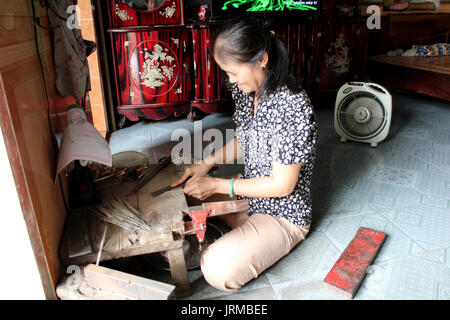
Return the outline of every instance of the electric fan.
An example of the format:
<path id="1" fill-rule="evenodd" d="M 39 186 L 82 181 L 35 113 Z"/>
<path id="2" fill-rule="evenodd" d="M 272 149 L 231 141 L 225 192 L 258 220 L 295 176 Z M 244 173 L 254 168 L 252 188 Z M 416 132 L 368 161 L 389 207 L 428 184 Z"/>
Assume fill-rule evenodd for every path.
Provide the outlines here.
<path id="1" fill-rule="evenodd" d="M 341 142 L 345 142 L 349 140 L 366 143 L 370 143 L 371 147 L 375 147 L 387 137 L 389 131 L 392 113 L 392 97 L 386 89 L 378 84 L 366 82 L 349 82 L 341 86 L 338 91 L 335 106 L 334 123 L 334 127 L 337 133 L 341 138 Z"/>

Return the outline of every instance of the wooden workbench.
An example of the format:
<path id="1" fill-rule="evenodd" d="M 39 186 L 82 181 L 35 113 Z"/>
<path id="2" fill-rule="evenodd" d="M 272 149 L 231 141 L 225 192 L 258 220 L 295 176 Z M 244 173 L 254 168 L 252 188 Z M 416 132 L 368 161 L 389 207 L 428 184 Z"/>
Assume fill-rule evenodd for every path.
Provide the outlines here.
<path id="1" fill-rule="evenodd" d="M 64 265 L 80 265 L 96 262 L 101 240 L 106 226 L 107 226 L 106 236 L 100 261 L 103 261 L 157 252 L 166 252 L 170 266 L 172 278 L 176 287 L 177 298 L 190 295 L 190 288 L 188 280 L 185 259 L 182 248 L 184 238 L 179 235 L 184 231 L 183 211 L 188 211 L 188 205 L 182 188 L 175 188 L 156 197 L 151 197 L 151 192 L 170 184 L 178 178 L 176 169 L 173 165 L 169 165 L 155 176 L 136 195 L 126 196 L 135 186 L 137 182 L 127 182 L 102 190 L 102 198 L 105 199 L 114 194 L 125 199 L 132 205 L 144 214 L 150 223 L 151 231 L 139 235 L 133 234 L 120 227 L 104 221 L 93 214 L 88 214 L 89 235 L 92 253 L 70 258 L 68 252 L 69 244 L 67 228 L 64 234 L 60 252 Z M 89 211 L 89 206 L 80 210 Z"/>

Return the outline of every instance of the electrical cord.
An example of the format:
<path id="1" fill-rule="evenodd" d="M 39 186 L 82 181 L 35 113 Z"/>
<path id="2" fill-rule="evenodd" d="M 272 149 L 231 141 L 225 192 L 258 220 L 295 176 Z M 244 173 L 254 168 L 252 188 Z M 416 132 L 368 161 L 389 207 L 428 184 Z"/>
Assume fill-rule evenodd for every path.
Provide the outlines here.
<path id="1" fill-rule="evenodd" d="M 50 105 L 47 87 L 46 81 L 45 79 L 44 68 L 40 52 L 38 40 L 38 34 L 36 26 L 34 28 L 35 44 L 36 48 L 40 65 L 42 78 L 47 104 L 47 116 L 48 124 L 51 135 L 51 140 L 55 151 L 58 151 L 58 146 L 56 145 L 55 138 L 51 122 L 50 113 Z M 58 173 L 58 177 L 60 189 L 63 199 L 65 209 L 67 214 L 70 215 L 70 210 L 68 206 L 67 201 L 65 197 L 64 191 L 62 187 L 62 183 L 60 175 Z M 31 0 L 32 6 L 33 19 L 35 22 L 40 20 L 36 16 L 36 11 L 35 7 L 34 0 Z M 42 7 L 42 1 L 47 2 L 44 0 L 39 0 Z M 40 22 L 37 25 L 39 27 L 41 27 Z M 48 26 L 48 28 L 42 27 L 45 29 L 50 29 Z"/>

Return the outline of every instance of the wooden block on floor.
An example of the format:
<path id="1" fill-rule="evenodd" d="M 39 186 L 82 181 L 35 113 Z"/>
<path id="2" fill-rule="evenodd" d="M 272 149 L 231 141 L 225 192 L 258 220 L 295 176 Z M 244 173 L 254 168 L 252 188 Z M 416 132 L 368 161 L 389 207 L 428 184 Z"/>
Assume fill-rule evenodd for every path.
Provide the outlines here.
<path id="1" fill-rule="evenodd" d="M 143 300 L 166 300 L 173 297 L 175 286 L 122 272 L 108 268 L 91 264 L 90 264 L 85 267 L 84 271 L 86 279 L 89 285 L 107 292 L 110 292 L 134 299 Z"/>
<path id="2" fill-rule="evenodd" d="M 360 227 L 355 236 L 343 252 L 324 280 L 324 287 L 341 296 L 348 299 L 352 299 L 360 286 L 365 276 L 367 269 L 374 259 L 379 251 L 387 235 L 382 232 L 363 227 Z"/>

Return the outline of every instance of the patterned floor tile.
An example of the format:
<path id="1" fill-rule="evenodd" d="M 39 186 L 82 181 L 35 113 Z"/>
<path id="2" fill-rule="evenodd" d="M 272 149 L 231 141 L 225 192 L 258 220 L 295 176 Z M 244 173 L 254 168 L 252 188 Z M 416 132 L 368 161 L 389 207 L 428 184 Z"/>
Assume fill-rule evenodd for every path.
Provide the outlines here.
<path id="1" fill-rule="evenodd" d="M 377 166 L 372 169 L 370 174 L 367 178 L 372 179 L 382 182 L 390 183 L 394 184 L 403 185 L 413 186 L 415 182 L 418 173 L 411 170 L 399 169 L 400 168 L 379 167 Z"/>
<path id="2" fill-rule="evenodd" d="M 423 137 L 415 138 L 407 136 L 399 136 L 394 140 L 392 142 L 396 148 L 402 151 L 406 152 L 413 153 L 418 156 L 428 153 L 424 150 L 434 150 L 434 145 L 433 141 L 428 140 Z M 416 150 L 420 150 L 416 152 Z"/>
<path id="3" fill-rule="evenodd" d="M 382 160 L 379 165 L 383 167 L 390 168 L 409 170 L 426 170 L 428 167 L 427 163 L 415 157 L 414 157 L 407 153 L 399 151 L 395 151 L 384 155 Z"/>
<path id="4" fill-rule="evenodd" d="M 311 279 L 310 281 L 304 282 L 298 281 L 284 282 L 273 285 L 273 288 L 281 300 L 346 300 L 346 299 L 324 287 L 323 283 L 323 279 Z M 363 283 L 356 293 L 354 300 L 380 300 L 380 298 L 374 290 L 367 286 Z"/>
<path id="5" fill-rule="evenodd" d="M 392 300 L 438 300 L 449 299 L 448 285 L 450 284 L 450 273 L 447 267 L 443 264 L 439 262 L 434 262 L 420 255 L 410 255 L 374 264 L 371 268 L 371 273 L 367 275 L 366 279 L 367 285 L 374 289 L 383 299 Z"/>
<path id="6" fill-rule="evenodd" d="M 426 123 L 422 122 L 415 122 L 414 127 L 410 126 L 403 126 L 397 131 L 397 135 L 400 136 L 404 136 L 412 138 L 421 139 L 428 136 L 430 130 L 434 129 L 434 127 Z"/>
<path id="7" fill-rule="evenodd" d="M 450 247 L 450 215 L 449 210 L 436 208 L 422 205 L 417 205 L 415 206 L 401 208 L 387 214 L 388 219 L 415 241 L 421 241 L 438 246 L 441 248 Z"/>
<path id="8" fill-rule="evenodd" d="M 379 210 L 402 207 L 420 203 L 420 199 L 421 193 L 413 187 L 408 185 L 403 185 L 399 183 L 392 183 L 384 182 L 373 179 L 367 179 L 358 182 L 354 188 L 354 191 L 365 204 L 368 209 Z M 397 178 L 395 179 L 402 180 Z"/>
<path id="9" fill-rule="evenodd" d="M 313 279 L 323 279 L 339 257 L 340 253 L 336 247 L 328 240 L 322 232 L 318 231 L 311 231 L 305 240 L 286 256 L 266 271 L 265 274 L 272 286 L 277 283 L 289 281 L 298 281 L 307 282 Z"/>
<path id="10" fill-rule="evenodd" d="M 450 200 L 443 198 L 439 196 L 432 195 L 426 194 L 428 195 L 422 195 L 421 198 L 421 202 L 419 203 L 429 206 L 443 209 L 447 209 L 450 208 Z"/>
<path id="11" fill-rule="evenodd" d="M 450 271 L 450 247 L 448 248 L 441 249 L 437 250 L 434 250 L 430 251 L 430 255 L 431 254 L 440 261 L 446 265 L 449 269 Z"/>
<path id="12" fill-rule="evenodd" d="M 438 112 L 432 111 L 428 112 L 421 112 L 415 113 L 415 116 L 419 118 L 422 121 L 434 127 L 436 127 L 438 122 L 441 115 Z"/>
<path id="13" fill-rule="evenodd" d="M 225 295 L 212 298 L 212 300 L 275 300 L 279 299 L 277 294 L 271 286 L 267 287 L 261 288 L 256 289 L 236 292 L 231 295 Z"/>
<path id="14" fill-rule="evenodd" d="M 431 260 L 435 262 L 440 262 L 447 266 L 449 269 L 449 273 L 450 271 L 450 263 L 448 253 L 450 253 L 449 248 L 443 248 L 445 249 L 440 248 L 440 246 L 421 241 L 416 241 L 417 245 L 422 249 L 421 254 L 423 257 Z"/>
<path id="15" fill-rule="evenodd" d="M 415 188 L 428 197 L 425 201 L 433 199 L 428 196 L 440 198 L 450 199 L 450 175 L 438 169 L 432 168 L 432 169 L 424 171 L 418 173 L 418 176 L 416 181 Z"/>
<path id="16" fill-rule="evenodd" d="M 312 217 L 314 225 L 319 226 L 323 220 L 342 218 L 360 215 L 366 213 L 373 213 L 377 208 L 366 201 L 361 199 L 357 191 L 344 187 L 331 187 L 327 188 L 322 188 L 312 190 L 313 212 Z M 387 204 L 383 201 L 383 205 Z"/>
<path id="17" fill-rule="evenodd" d="M 236 293 L 232 292 L 227 292 L 219 290 L 211 286 L 205 279 L 202 274 L 200 269 L 188 272 L 191 287 L 192 295 L 184 299 L 187 300 L 193 300 L 214 299 L 214 298 L 227 296 L 229 295 L 234 297 L 237 294 L 242 294 L 248 291 L 253 291 L 268 287 L 270 287 L 270 283 L 266 276 L 262 274 L 257 278 L 252 280 L 244 286 Z"/>
<path id="18" fill-rule="evenodd" d="M 434 143 L 442 145 L 447 148 L 450 144 L 450 128 L 447 127 L 449 126 L 439 126 L 444 128 L 446 129 L 437 129 L 429 130 L 428 135 L 428 139 L 432 140 Z M 450 119 L 447 120 L 450 121 Z"/>
<path id="19" fill-rule="evenodd" d="M 433 165 L 438 167 L 442 166 L 446 166 L 446 167 L 450 166 L 450 148 L 441 146 L 430 146 L 413 150 L 414 156 L 423 160 Z"/>

